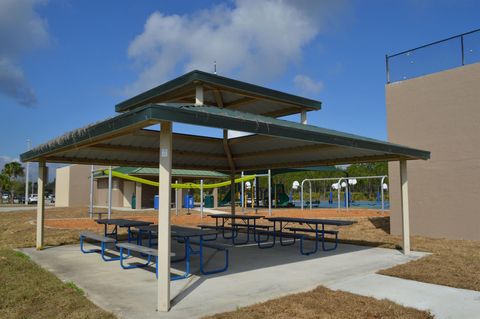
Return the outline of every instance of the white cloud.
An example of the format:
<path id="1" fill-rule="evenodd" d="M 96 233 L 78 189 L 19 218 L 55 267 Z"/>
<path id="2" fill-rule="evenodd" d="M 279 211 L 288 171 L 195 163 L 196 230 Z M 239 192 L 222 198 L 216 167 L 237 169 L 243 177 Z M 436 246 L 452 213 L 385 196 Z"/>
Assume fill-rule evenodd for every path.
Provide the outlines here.
<path id="1" fill-rule="evenodd" d="M 36 104 L 37 100 L 34 92 L 29 86 L 21 68 L 13 63 L 9 60 L 4 57 L 0 57 L 0 92 L 15 99 L 19 104 L 26 106 L 31 106 Z"/>
<path id="2" fill-rule="evenodd" d="M 324 85 L 322 81 L 316 81 L 311 78 L 310 77 L 305 75 L 300 74 L 295 76 L 293 81 L 295 86 L 300 92 L 310 94 L 316 95 L 317 94 L 323 89 Z"/>
<path id="3" fill-rule="evenodd" d="M 45 3 L 45 0 L 0 0 L 0 93 L 15 99 L 19 104 L 26 106 L 31 106 L 35 104 L 37 100 L 34 92 L 28 83 L 23 71 L 20 66 L 20 59 L 26 54 L 37 48 L 45 46 L 49 43 L 49 38 L 46 21 L 39 16 L 34 10 L 36 5 Z"/>
<path id="4" fill-rule="evenodd" d="M 268 81 L 283 73 L 289 64 L 299 61 L 302 55 L 302 49 L 315 38 L 343 5 L 343 1 L 314 1 L 302 0 L 294 1 L 272 0 L 265 1 L 247 0 L 236 1 L 186 15 L 168 15 L 155 11 L 146 21 L 143 32 L 134 39 L 128 49 L 128 54 L 139 71 L 139 77 L 135 82 L 125 87 L 124 91 L 125 95 L 133 95 L 157 85 L 172 77 L 173 73 L 180 68 L 185 72 L 195 69 L 213 71 L 213 61 L 216 60 L 219 74 L 239 77 L 245 80 L 260 82 Z"/>

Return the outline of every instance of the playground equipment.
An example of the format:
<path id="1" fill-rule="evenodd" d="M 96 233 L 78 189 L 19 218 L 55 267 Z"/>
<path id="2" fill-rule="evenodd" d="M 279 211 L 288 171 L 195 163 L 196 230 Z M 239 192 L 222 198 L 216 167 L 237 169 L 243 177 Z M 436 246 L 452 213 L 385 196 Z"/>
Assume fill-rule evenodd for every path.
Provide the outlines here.
<path id="1" fill-rule="evenodd" d="M 388 185 L 384 183 L 386 178 L 389 176 L 384 175 L 382 176 L 368 176 L 352 177 L 330 178 L 322 178 L 304 179 L 301 184 L 301 193 L 300 197 L 301 203 L 301 209 L 304 210 L 304 184 L 307 182 L 309 185 L 309 197 L 310 201 L 309 203 L 310 211 L 313 207 L 312 196 L 312 182 L 317 181 L 338 181 L 331 185 L 332 189 L 336 190 L 338 199 L 337 202 L 337 209 L 340 210 L 341 208 L 341 196 L 342 188 L 345 189 L 345 207 L 348 211 L 351 200 L 350 188 L 357 184 L 358 180 L 367 179 L 380 179 L 380 191 L 381 211 L 384 212 L 385 208 L 384 191 L 388 189 Z M 333 194 L 331 191 L 329 201 L 333 201 Z"/>
<path id="2" fill-rule="evenodd" d="M 305 182 L 308 182 L 309 186 L 309 201 L 310 211 L 313 207 L 312 192 L 312 182 L 315 181 L 337 181 L 336 185 L 340 185 L 343 178 L 313 178 L 309 179 L 306 179 L 302 180 L 301 184 L 300 199 L 301 203 L 300 203 L 302 211 L 304 208 L 304 186 Z M 338 209 L 340 209 L 340 191 L 338 187 Z M 332 186 L 335 190 L 335 186 L 332 185 Z"/>
<path id="3" fill-rule="evenodd" d="M 241 191 L 241 199 L 242 211 L 249 203 L 249 199 L 252 208 L 261 206 L 268 207 L 269 215 L 271 215 L 271 211 L 272 205 L 275 207 L 289 207 L 294 205 L 291 202 L 290 197 L 285 191 L 285 185 L 278 183 L 272 185 L 272 179 L 271 170 L 268 170 L 267 174 L 256 174 L 256 178 L 253 182 L 253 186 L 250 182 L 246 182 L 243 186 L 245 187 Z M 259 180 L 260 177 L 268 177 L 267 188 L 265 189 L 260 189 Z M 246 195 L 245 190 L 250 190 L 250 197 Z"/>
<path id="4" fill-rule="evenodd" d="M 177 183 L 171 184 L 171 188 L 176 189 L 175 195 L 175 199 L 176 213 L 178 216 L 178 189 L 200 189 L 200 205 L 201 218 L 203 218 L 204 194 L 204 189 L 210 189 L 222 187 L 227 186 L 232 184 L 230 180 L 218 183 L 205 184 L 202 179 L 199 184 L 191 183 Z M 109 177 L 108 207 L 108 218 L 110 219 L 111 214 L 112 182 L 112 177 L 115 177 L 152 186 L 158 187 L 160 183 L 153 181 L 149 180 L 114 171 L 110 168 L 106 170 L 102 170 L 103 173 Z M 255 179 L 256 175 L 249 175 L 247 176 L 243 176 L 234 180 L 235 183 L 243 183 Z"/>

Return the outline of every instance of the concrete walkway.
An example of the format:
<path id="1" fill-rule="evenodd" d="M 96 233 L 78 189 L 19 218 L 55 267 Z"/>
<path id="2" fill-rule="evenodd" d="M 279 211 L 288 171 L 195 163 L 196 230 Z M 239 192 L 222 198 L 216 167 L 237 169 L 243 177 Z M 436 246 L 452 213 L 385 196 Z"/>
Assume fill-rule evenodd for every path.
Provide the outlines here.
<path id="1" fill-rule="evenodd" d="M 230 213 L 220 210 L 208 208 L 203 208 L 204 215 L 205 214 L 221 214 Z M 200 207 L 195 207 L 190 210 L 193 210 L 198 212 L 202 212 L 201 211 Z"/>
<path id="2" fill-rule="evenodd" d="M 117 261 L 103 262 L 98 254 L 81 254 L 78 245 L 56 247 L 43 250 L 23 249 L 33 260 L 65 281 L 72 281 L 84 290 L 89 298 L 100 307 L 113 312 L 121 318 L 196 318 L 221 312 L 234 310 L 238 307 L 244 306 L 293 293 L 311 290 L 319 285 L 325 285 L 333 287 L 337 284 L 357 280 L 384 268 L 388 268 L 424 256 L 418 252 L 406 257 L 397 250 L 340 244 L 337 250 L 329 252 L 320 252 L 311 256 L 302 256 L 297 245 L 285 247 L 277 246 L 271 249 L 260 249 L 255 245 L 230 248 L 230 267 L 227 272 L 211 276 L 193 276 L 186 280 L 173 281 L 171 286 L 173 307 L 169 313 L 156 313 L 156 282 L 153 268 L 122 270 Z M 208 267 L 216 267 L 223 263 L 222 253 L 210 254 Z M 182 246 L 173 242 L 173 251 L 182 256 Z M 198 273 L 198 258 L 193 258 L 192 273 Z M 181 271 L 184 263 L 173 263 L 173 267 Z"/>
<path id="3" fill-rule="evenodd" d="M 441 319 L 480 318 L 480 292 L 469 290 L 453 288 L 439 285 L 418 282 L 416 281 L 375 274 L 368 274 L 361 276 L 352 277 L 327 285 L 331 289 L 347 291 L 357 294 L 374 297 L 378 299 L 386 298 L 402 305 L 422 310 L 429 310 L 436 318 Z"/>
<path id="4" fill-rule="evenodd" d="M 35 211 L 37 210 L 37 206 L 35 205 L 31 205 L 27 206 L 0 206 L 0 213 L 3 212 L 8 212 L 27 211 Z M 46 209 L 54 208 L 54 206 L 52 205 L 46 205 Z"/>

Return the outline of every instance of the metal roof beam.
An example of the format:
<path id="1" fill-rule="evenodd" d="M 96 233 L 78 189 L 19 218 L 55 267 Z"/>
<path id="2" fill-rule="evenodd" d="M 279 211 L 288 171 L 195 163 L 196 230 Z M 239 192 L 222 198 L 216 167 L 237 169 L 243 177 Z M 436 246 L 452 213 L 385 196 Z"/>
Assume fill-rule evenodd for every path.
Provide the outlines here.
<path id="1" fill-rule="evenodd" d="M 231 172 L 234 173 L 235 171 L 235 165 L 231 152 L 228 142 L 228 130 L 224 129 L 223 132 L 223 144 L 225 153 L 227 157 Z"/>
<path id="2" fill-rule="evenodd" d="M 92 145 L 87 148 L 98 149 L 104 151 L 109 151 L 128 152 L 133 154 L 138 153 L 159 154 L 160 150 L 159 148 L 150 148 L 134 146 L 121 145 L 99 144 L 95 144 L 97 145 Z M 226 159 L 225 154 L 219 154 L 208 152 L 201 152 L 178 150 L 173 149 L 173 155 L 200 157 L 211 159 Z"/>
<path id="3" fill-rule="evenodd" d="M 46 157 L 45 161 L 49 163 L 77 164 L 91 165 L 120 166 L 145 167 L 158 168 L 159 163 L 156 161 L 149 162 L 143 161 L 137 161 L 123 160 L 103 158 L 104 159 L 94 158 L 68 157 L 55 156 L 50 157 Z M 199 170 L 216 171 L 229 172 L 231 167 L 227 166 L 211 165 L 189 164 L 177 164 L 173 165 L 175 169 L 190 169 Z"/>
<path id="4" fill-rule="evenodd" d="M 326 166 L 346 164 L 364 163 L 371 162 L 391 161 L 405 159 L 405 157 L 398 156 L 392 155 L 379 155 L 375 156 L 370 156 L 346 158 L 342 158 L 322 160 L 303 162 L 287 162 L 267 164 L 254 165 L 246 166 L 239 166 L 237 169 L 245 171 L 265 169 L 290 168 L 302 168 L 316 166 Z"/>
<path id="5" fill-rule="evenodd" d="M 272 150 L 257 151 L 253 152 L 243 153 L 234 154 L 234 158 L 239 160 L 242 159 L 252 158 L 273 157 L 281 155 L 287 153 L 300 153 L 318 150 L 323 150 L 333 148 L 338 148 L 338 146 L 325 144 L 316 144 L 314 145 L 306 145 L 294 147 L 274 149 Z"/>

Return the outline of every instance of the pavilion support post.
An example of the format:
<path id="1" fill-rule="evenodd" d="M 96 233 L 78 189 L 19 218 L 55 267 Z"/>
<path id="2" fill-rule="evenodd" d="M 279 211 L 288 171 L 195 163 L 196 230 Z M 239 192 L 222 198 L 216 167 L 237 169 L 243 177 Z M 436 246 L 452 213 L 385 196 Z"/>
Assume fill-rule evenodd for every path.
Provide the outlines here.
<path id="1" fill-rule="evenodd" d="M 45 187 L 47 175 L 46 173 L 47 169 L 44 161 L 40 161 L 39 164 L 37 188 L 38 199 L 37 200 L 37 211 L 36 234 L 36 249 L 39 250 L 43 249 L 44 245 L 44 224 L 45 202 Z"/>
<path id="2" fill-rule="evenodd" d="M 203 218 L 204 208 L 204 191 L 203 187 L 204 181 L 203 178 L 200 182 L 200 206 L 201 218 Z"/>
<path id="3" fill-rule="evenodd" d="M 179 205 L 179 209 L 181 209 L 183 208 L 184 194 L 184 189 L 178 189 L 177 192 L 178 190 Z M 183 182 L 183 180 L 180 176 L 178 179 L 178 183 L 182 184 Z"/>
<path id="4" fill-rule="evenodd" d="M 175 208 L 176 216 L 180 215 L 179 214 L 179 209 L 178 192 L 178 188 L 175 188 Z M 177 181 L 176 179 L 175 184 L 178 184 L 178 180 Z"/>
<path id="5" fill-rule="evenodd" d="M 272 206 L 271 189 L 271 171 L 269 168 L 268 173 L 268 211 L 270 217 L 272 213 Z"/>
<path id="6" fill-rule="evenodd" d="M 254 181 L 255 193 L 255 206 L 258 207 L 259 207 L 260 201 L 260 188 L 259 179 L 257 176 Z"/>
<path id="7" fill-rule="evenodd" d="M 89 204 L 89 216 L 91 220 L 93 217 L 93 210 L 94 194 L 93 196 L 94 190 L 94 165 L 91 165 L 90 184 Z"/>
<path id="8" fill-rule="evenodd" d="M 108 182 L 108 219 L 111 219 L 112 201 L 112 168 L 111 166 L 109 167 Z"/>
<path id="9" fill-rule="evenodd" d="M 230 149 L 228 141 L 228 130 L 224 128 L 223 133 L 223 144 L 225 153 L 227 157 L 230 168 L 231 174 L 231 182 L 230 186 L 231 200 L 231 214 L 235 215 L 235 165 Z"/>
<path id="10" fill-rule="evenodd" d="M 301 110 L 301 124 L 305 124 L 306 126 L 307 122 L 307 113 L 304 109 L 302 112 Z"/>
<path id="11" fill-rule="evenodd" d="M 384 198 L 385 200 L 384 187 L 384 181 L 387 176 L 383 176 L 381 180 L 381 186 L 380 184 L 381 192 L 381 210 L 383 214 L 385 209 L 385 205 Z"/>
<path id="12" fill-rule="evenodd" d="M 236 191 L 235 184 L 235 174 L 236 173 L 232 172 L 230 177 L 231 181 L 230 189 L 231 197 L 231 202 L 230 200 L 231 208 L 231 214 L 235 215 L 235 195 Z"/>
<path id="13" fill-rule="evenodd" d="M 172 122 L 161 122 L 160 137 L 159 180 L 159 199 L 158 222 L 158 257 L 157 304 L 157 310 L 165 312 L 170 310 L 170 253 L 171 249 L 170 226 L 171 181 L 172 153 Z"/>
<path id="14" fill-rule="evenodd" d="M 400 160 L 400 170 L 401 192 L 401 199 L 402 221 L 402 230 L 403 252 L 406 255 L 410 253 L 410 235 L 409 212 L 408 188 L 407 165 L 406 160 Z"/>
<path id="15" fill-rule="evenodd" d="M 241 187 L 241 209 L 243 213 L 245 210 L 245 190 L 244 183 L 242 180 Z M 244 177 L 244 173 L 242 170 L 241 175 L 242 179 Z"/>
<path id="16" fill-rule="evenodd" d="M 135 186 L 136 187 L 135 191 L 136 197 L 136 209 L 138 210 L 142 209 L 142 184 L 137 182 Z"/>
<path id="17" fill-rule="evenodd" d="M 213 208 L 218 208 L 218 188 L 214 188 L 213 191 Z"/>

